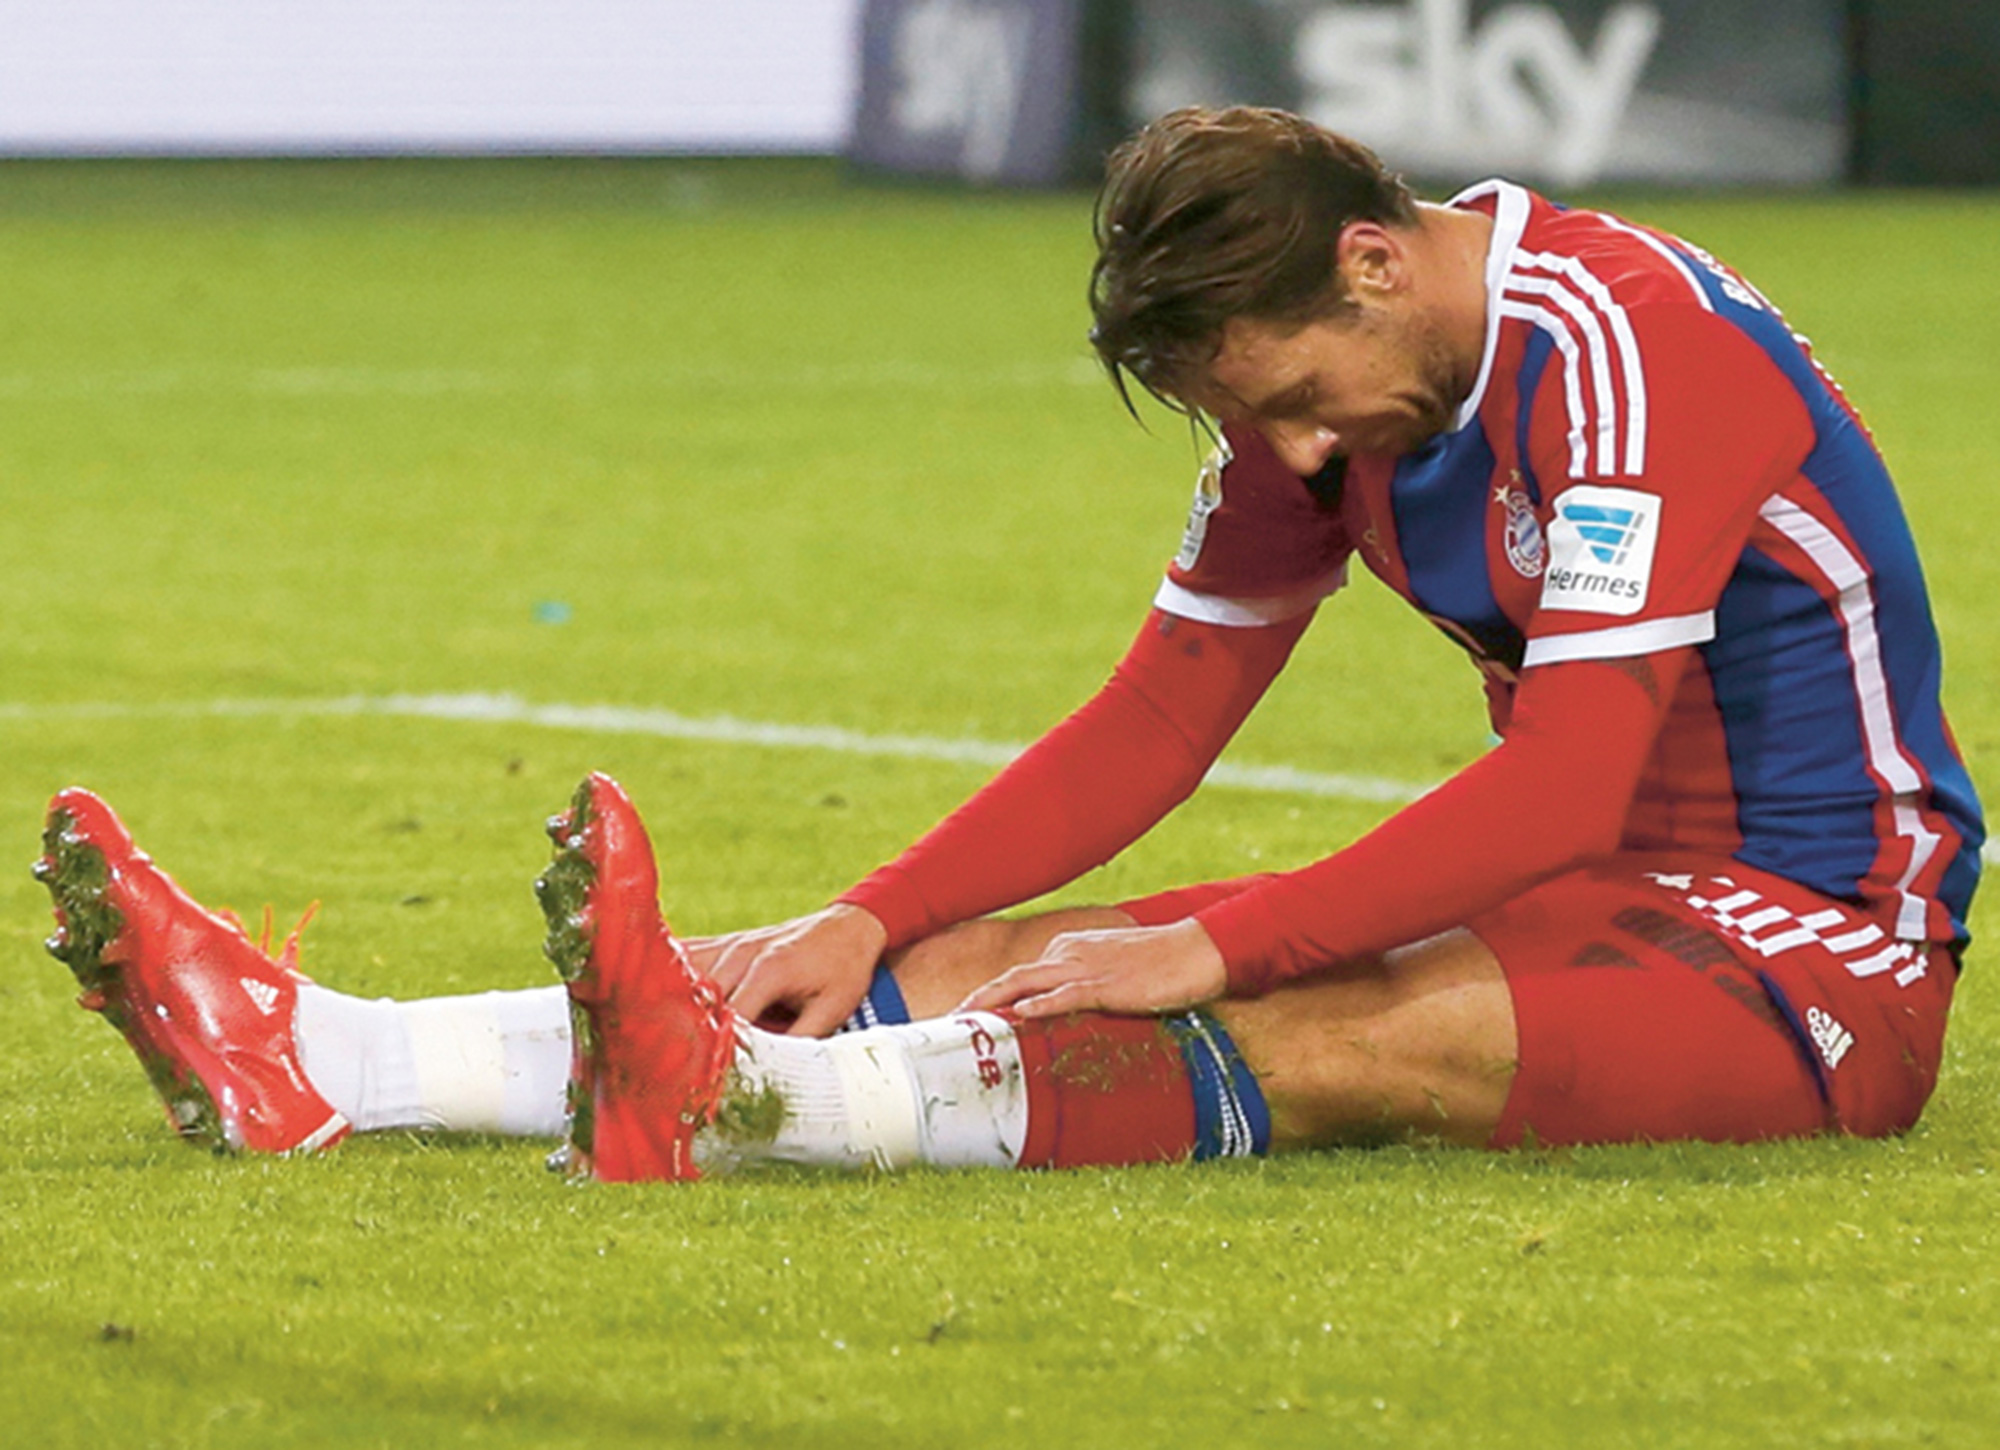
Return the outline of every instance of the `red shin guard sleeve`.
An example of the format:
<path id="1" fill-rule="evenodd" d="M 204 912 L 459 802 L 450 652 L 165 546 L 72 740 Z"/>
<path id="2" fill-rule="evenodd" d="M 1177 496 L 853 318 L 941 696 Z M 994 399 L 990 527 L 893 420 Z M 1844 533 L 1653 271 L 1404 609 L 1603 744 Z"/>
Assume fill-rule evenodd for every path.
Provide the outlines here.
<path id="1" fill-rule="evenodd" d="M 839 898 L 868 910 L 888 927 L 890 948 L 907 945 L 944 927 L 1013 905 L 1058 887 L 1113 857 L 1187 797 L 1286 661 L 1311 615 L 1264 627 L 1234 628 L 1192 621 L 1155 610 L 1106 685 L 922 839 Z"/>
<path id="2" fill-rule="evenodd" d="M 1016 1030 L 1028 1086 L 1028 1129 L 1018 1166 L 1028 1168 L 1115 1166 L 1187 1158 L 1195 1148 L 1197 1122 L 1193 1094 L 1182 1048 L 1161 1018 L 1081 1014 L 1019 1023 Z"/>
<path id="3" fill-rule="evenodd" d="M 1501 746 L 1346 849 L 1297 871 L 1270 875 L 1196 915 L 1224 957 L 1231 995 L 1250 996 L 1340 961 L 1372 956 L 1458 925 L 1579 861 L 1614 849 L 1666 705 L 1692 651 L 1683 650 L 1631 661 L 1587 661 L 1547 665 L 1527 673 L 1518 691 L 1507 738 Z"/>

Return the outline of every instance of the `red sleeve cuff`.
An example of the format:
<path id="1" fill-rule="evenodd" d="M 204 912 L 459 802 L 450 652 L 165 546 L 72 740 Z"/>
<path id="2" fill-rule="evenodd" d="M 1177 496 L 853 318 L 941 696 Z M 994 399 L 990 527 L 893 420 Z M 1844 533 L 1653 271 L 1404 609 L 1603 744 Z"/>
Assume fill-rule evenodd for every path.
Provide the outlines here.
<path id="1" fill-rule="evenodd" d="M 1240 999 L 1262 996 L 1293 974 L 1285 971 L 1273 946 L 1284 942 L 1290 932 L 1259 891 L 1253 888 L 1196 913 L 1196 917 L 1224 959 L 1228 997 Z"/>
<path id="2" fill-rule="evenodd" d="M 933 933 L 937 928 L 931 909 L 901 869 L 892 863 L 881 867 L 837 898 L 838 902 L 856 906 L 875 916 L 889 933 L 885 950 L 893 950 L 910 945 Z"/>

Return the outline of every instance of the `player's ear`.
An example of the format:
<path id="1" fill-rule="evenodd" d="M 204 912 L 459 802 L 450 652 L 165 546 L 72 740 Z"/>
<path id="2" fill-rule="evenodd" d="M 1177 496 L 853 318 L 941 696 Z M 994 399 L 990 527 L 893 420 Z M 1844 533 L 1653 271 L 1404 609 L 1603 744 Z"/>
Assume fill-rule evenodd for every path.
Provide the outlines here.
<path id="1" fill-rule="evenodd" d="M 1348 296 L 1357 299 L 1380 298 L 1401 288 L 1404 282 L 1407 253 L 1401 237 L 1392 229 L 1374 221 L 1355 221 L 1343 228 L 1336 243 L 1336 264 Z"/>

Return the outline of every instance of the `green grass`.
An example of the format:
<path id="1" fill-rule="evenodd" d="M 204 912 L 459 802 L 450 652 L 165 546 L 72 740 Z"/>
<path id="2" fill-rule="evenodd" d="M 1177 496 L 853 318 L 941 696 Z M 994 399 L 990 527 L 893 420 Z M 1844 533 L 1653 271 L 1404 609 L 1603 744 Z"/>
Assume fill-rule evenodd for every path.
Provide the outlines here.
<path id="1" fill-rule="evenodd" d="M 1134 429 L 1091 372 L 1082 341 L 1087 201 L 856 190 L 824 164 L 502 163 L 0 165 L 0 490 L 0 833 L 26 868 L 49 793 L 73 781 L 101 790 L 191 891 L 248 913 L 326 903 L 306 942 L 307 968 L 347 991 L 407 995 L 547 983 L 530 880 L 548 856 L 538 825 L 591 767 L 620 776 L 660 834 L 676 924 L 711 931 L 809 909 L 895 849 L 978 783 L 978 768 L 510 724 L 175 711 L 207 702 L 470 691 L 906 735 L 1025 740 L 1091 690 L 1124 645 L 1178 536 L 1195 450 L 1169 419 Z M 1393 1150 L 1210 1168 L 826 1181 L 785 1173 L 684 1188 L 570 1188 L 540 1171 L 540 1145 L 390 1135 L 309 1163 L 212 1159 L 173 1142 L 127 1049 L 72 1005 L 68 974 L 41 953 L 47 900 L 22 869 L 0 877 L 0 1090 L 10 1131 L 0 1155 L 0 1420 L 14 1444 L 166 1446 L 1073 1443 L 1882 1445 L 1979 1443 L 2000 1411 L 2000 1253 L 1990 1234 L 2000 1153 L 2000 1035 L 1984 952 L 1974 952 L 1934 1109 L 1907 1140 L 1489 1155 Z M 1620 201 L 1733 259 L 1789 309 L 1871 418 L 1902 480 L 1938 596 L 1955 728 L 1979 779 L 2000 779 L 2000 574 L 1988 433 L 2000 202 L 1971 196 Z M 1231 758 L 1417 781 L 1440 777 L 1484 747 L 1477 688 L 1456 652 L 1366 583 L 1332 607 Z M 1101 898 L 1313 857 L 1366 827 L 1380 807 L 1213 790 L 1071 898 Z"/>

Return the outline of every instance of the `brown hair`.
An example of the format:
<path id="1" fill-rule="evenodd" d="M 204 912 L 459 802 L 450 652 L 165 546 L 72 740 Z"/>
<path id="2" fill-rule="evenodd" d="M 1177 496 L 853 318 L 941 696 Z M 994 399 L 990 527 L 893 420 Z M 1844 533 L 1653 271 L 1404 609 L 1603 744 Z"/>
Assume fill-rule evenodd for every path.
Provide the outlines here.
<path id="1" fill-rule="evenodd" d="M 1192 108 L 1172 111 L 1146 126 L 1112 152 L 1093 221 L 1098 253 L 1090 278 L 1091 340 L 1128 410 L 1134 408 L 1128 378 L 1179 412 L 1192 411 L 1181 395 L 1214 359 L 1226 321 L 1239 317 L 1299 325 L 1349 308 L 1336 267 L 1336 242 L 1344 226 L 1359 220 L 1408 225 L 1417 219 L 1412 194 L 1368 148 L 1286 112 L 1250 107 Z"/>

